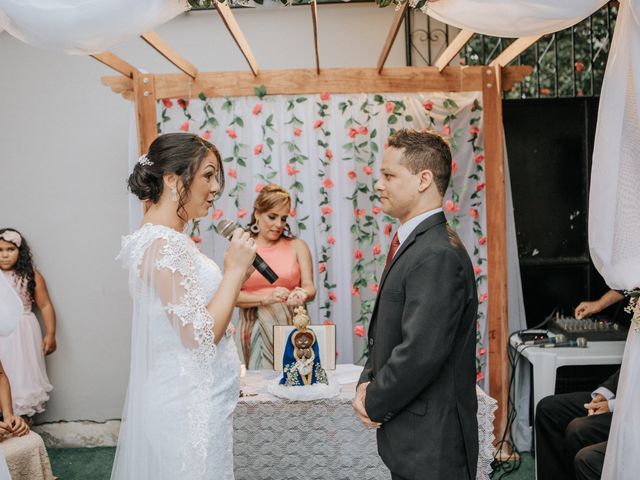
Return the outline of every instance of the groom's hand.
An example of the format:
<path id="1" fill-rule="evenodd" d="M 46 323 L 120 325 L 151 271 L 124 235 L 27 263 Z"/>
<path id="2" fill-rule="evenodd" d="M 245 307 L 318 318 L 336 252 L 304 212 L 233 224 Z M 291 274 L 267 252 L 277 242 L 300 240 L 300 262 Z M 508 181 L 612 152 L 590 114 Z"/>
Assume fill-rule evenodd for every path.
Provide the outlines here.
<path id="1" fill-rule="evenodd" d="M 366 412 L 365 407 L 366 390 L 368 385 L 370 382 L 360 384 L 357 388 L 355 397 L 352 403 L 353 407 L 357 417 L 367 428 L 379 428 L 382 424 L 371 420 Z"/>

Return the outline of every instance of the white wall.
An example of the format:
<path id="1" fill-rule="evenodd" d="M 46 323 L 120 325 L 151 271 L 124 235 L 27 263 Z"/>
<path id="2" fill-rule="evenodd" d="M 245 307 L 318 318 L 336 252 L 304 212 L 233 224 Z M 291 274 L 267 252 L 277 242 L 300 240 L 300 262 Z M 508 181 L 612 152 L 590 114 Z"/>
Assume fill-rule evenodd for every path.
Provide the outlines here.
<path id="1" fill-rule="evenodd" d="M 58 317 L 58 351 L 47 358 L 47 368 L 54 387 L 49 405 L 38 421 L 73 420 L 102 420 L 120 417 L 128 374 L 131 305 L 126 286 L 126 274 L 114 260 L 119 250 L 120 236 L 127 233 L 128 218 L 126 188 L 128 131 L 131 104 L 101 85 L 99 77 L 113 73 L 92 58 L 70 56 L 28 47 L 5 32 L 0 34 L 0 226 L 12 226 L 23 232 L 33 248 L 37 265 L 47 281 Z M 375 67 L 394 12 L 393 8 L 380 9 L 370 4 L 319 5 L 320 54 L 322 67 Z M 310 7 L 301 6 L 268 10 L 234 10 L 262 69 L 314 68 Z M 156 31 L 202 71 L 247 70 L 246 62 L 215 12 L 195 12 L 178 17 Z M 112 50 L 137 67 L 156 74 L 176 70 L 139 38 Z M 387 66 L 404 66 L 404 44 L 401 32 L 387 62 Z"/>

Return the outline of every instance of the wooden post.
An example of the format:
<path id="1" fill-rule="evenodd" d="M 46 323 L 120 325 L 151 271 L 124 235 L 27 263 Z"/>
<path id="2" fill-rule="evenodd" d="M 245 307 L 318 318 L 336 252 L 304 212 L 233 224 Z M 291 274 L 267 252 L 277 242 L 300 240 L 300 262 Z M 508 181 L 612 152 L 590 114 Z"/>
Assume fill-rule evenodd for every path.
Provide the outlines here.
<path id="1" fill-rule="evenodd" d="M 488 326 L 489 348 L 489 395 L 499 401 L 494 424 L 496 440 L 500 439 L 506 425 L 508 409 L 508 315 L 506 237 L 506 213 L 504 163 L 504 153 L 501 92 L 501 66 L 483 68 L 482 76 L 483 82 L 484 123 L 486 183 L 488 258 Z"/>
<path id="2" fill-rule="evenodd" d="M 138 149 L 140 155 L 148 152 L 149 145 L 157 137 L 156 112 L 156 103 L 155 80 L 154 75 L 150 74 L 144 74 L 136 70 L 133 73 L 133 84 L 136 119 L 138 142 Z"/>

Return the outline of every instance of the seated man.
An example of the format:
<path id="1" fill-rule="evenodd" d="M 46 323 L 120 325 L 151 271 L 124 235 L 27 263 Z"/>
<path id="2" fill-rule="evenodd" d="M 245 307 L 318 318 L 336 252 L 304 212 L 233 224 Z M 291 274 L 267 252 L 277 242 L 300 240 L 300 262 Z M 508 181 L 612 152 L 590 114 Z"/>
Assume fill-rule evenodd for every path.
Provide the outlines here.
<path id="1" fill-rule="evenodd" d="M 579 392 L 549 396 L 541 400 L 537 406 L 535 422 L 537 476 L 538 480 L 599 479 L 602 471 L 607 440 L 611 424 L 620 369 L 592 392 Z M 575 317 L 581 319 L 597 313 L 625 297 L 618 292 L 611 289 L 595 302 L 581 302 L 575 310 Z"/>

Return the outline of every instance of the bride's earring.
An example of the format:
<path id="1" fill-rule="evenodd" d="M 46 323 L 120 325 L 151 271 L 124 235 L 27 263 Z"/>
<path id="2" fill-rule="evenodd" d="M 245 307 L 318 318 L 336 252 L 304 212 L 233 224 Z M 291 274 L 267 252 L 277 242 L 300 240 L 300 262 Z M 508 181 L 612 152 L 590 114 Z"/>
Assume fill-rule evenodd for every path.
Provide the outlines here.
<path id="1" fill-rule="evenodd" d="M 174 186 L 172 186 L 171 189 L 171 199 L 173 202 L 177 202 L 178 201 L 177 188 Z"/>
<path id="2" fill-rule="evenodd" d="M 256 236 L 260 231 L 260 229 L 258 224 L 257 221 L 251 225 L 250 228 L 251 233 L 255 234 Z"/>

